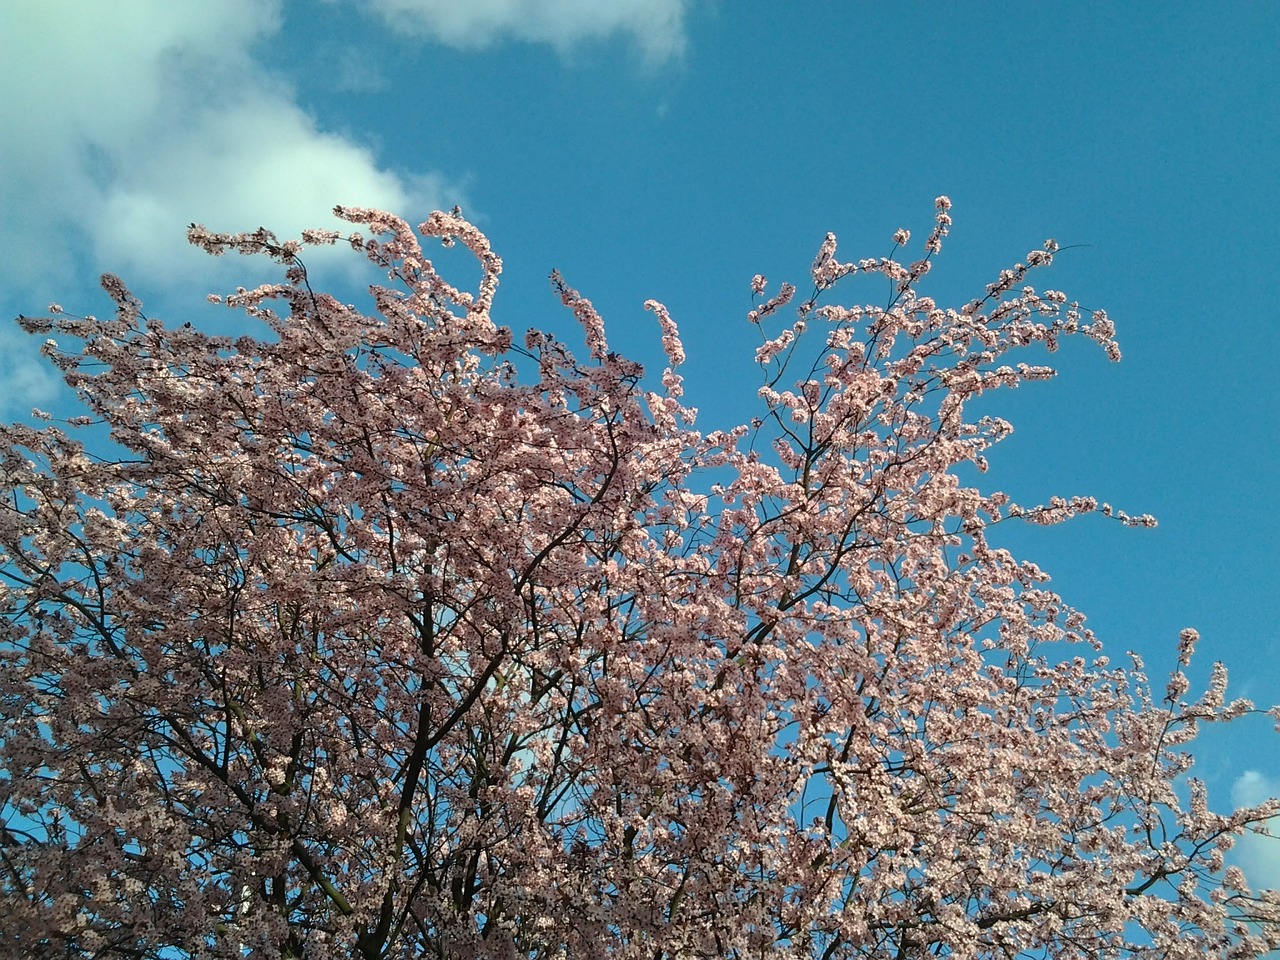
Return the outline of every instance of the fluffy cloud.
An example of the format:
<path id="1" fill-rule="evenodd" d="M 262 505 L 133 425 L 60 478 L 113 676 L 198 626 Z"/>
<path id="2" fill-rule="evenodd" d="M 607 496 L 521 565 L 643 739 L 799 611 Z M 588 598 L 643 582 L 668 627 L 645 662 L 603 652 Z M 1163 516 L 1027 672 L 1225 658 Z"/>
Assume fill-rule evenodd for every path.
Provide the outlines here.
<path id="1" fill-rule="evenodd" d="M 681 55 L 685 45 L 683 22 L 686 0 L 541 0 L 531 3 L 526 0 L 468 0 L 464 4 L 453 0 L 373 0 L 373 4 L 391 28 L 406 34 L 427 36 L 457 48 L 482 48 L 506 38 L 554 45 L 562 54 L 581 41 L 596 40 L 620 34 L 632 38 L 650 62 L 659 63 Z"/>
<path id="2" fill-rule="evenodd" d="M 9 312 L 36 312 L 55 299 L 82 308 L 85 281 L 103 271 L 118 272 L 147 299 L 167 290 L 211 289 L 266 277 L 240 258 L 217 263 L 185 243 L 185 225 L 196 221 L 216 230 L 247 230 L 262 225 L 290 237 L 306 227 L 336 225 L 329 214 L 333 203 L 380 207 L 412 215 L 466 201 L 440 174 L 389 169 L 363 142 L 330 130 L 300 106 L 293 86 L 266 65 L 282 24 L 282 0 L 133 0 L 124 4 L 44 0 L 0 5 L 0 33 L 8 42 L 0 67 L 0 129 L 5 130 L 5 149 L 0 152 L 0 298 Z M 685 0 L 467 0 L 369 0 L 391 29 L 473 50 L 506 38 L 551 44 L 563 52 L 582 41 L 617 36 L 630 37 L 651 63 L 663 62 L 682 53 Z M 54 382 L 29 339 L 6 327 L 0 330 L 0 416 L 6 419 L 51 396 Z M 340 61 L 335 69 L 344 89 L 369 80 Z M 313 268 L 326 262 L 323 250 L 307 257 Z"/>
<path id="3" fill-rule="evenodd" d="M 1244 871 L 1253 888 L 1280 889 L 1280 823 L 1278 818 L 1270 822 L 1272 829 L 1279 836 L 1267 837 L 1249 833 L 1238 842 L 1231 857 Z M 1256 771 L 1245 771 L 1232 785 L 1232 801 L 1235 806 L 1252 806 L 1280 796 L 1280 782 L 1267 777 Z"/>
<path id="4" fill-rule="evenodd" d="M 36 4 L 9 4 L 0 9 L 0 33 L 9 39 L 0 70 L 7 147 L 0 160 L 0 276 L 12 292 L 49 294 L 48 285 L 91 270 L 116 270 L 141 287 L 179 281 L 209 269 L 205 256 L 187 247 L 183 233 L 188 222 L 201 222 L 213 229 L 240 230 L 265 225 L 286 236 L 307 226 L 330 226 L 329 208 L 336 202 L 422 212 L 457 201 L 437 175 L 411 176 L 382 167 L 368 147 L 326 130 L 297 105 L 292 88 L 261 65 L 255 54 L 280 28 L 280 6 L 270 0 L 136 0 L 124 5 L 45 0 Z"/>
<path id="5" fill-rule="evenodd" d="M 34 343 L 14 326 L 0 328 L 0 418 L 11 419 L 28 415 L 34 408 L 51 406 L 62 389 L 62 385 L 51 365 L 38 355 Z"/>

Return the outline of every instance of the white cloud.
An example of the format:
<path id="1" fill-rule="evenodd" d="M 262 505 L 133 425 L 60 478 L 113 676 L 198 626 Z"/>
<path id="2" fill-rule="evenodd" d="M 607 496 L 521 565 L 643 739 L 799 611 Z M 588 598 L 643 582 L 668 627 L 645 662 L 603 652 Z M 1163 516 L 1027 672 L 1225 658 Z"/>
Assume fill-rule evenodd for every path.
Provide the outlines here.
<path id="1" fill-rule="evenodd" d="M 216 230 L 240 230 L 265 225 L 282 236 L 293 236 L 306 227 L 330 225 L 329 211 L 335 203 L 386 208 L 410 218 L 421 217 L 442 203 L 443 181 L 430 175 L 413 179 L 379 168 L 371 151 L 340 136 L 324 133 L 298 107 L 281 99 L 247 94 L 237 103 L 194 119 L 192 135 L 170 142 L 162 155 L 143 158 L 105 197 L 92 224 L 94 243 L 101 257 L 109 250 L 124 251 L 123 273 L 136 274 L 161 261 L 155 239 L 180 231 L 190 222 L 200 222 Z"/>
<path id="2" fill-rule="evenodd" d="M 118 272 L 145 300 L 166 292 L 200 292 L 269 275 L 240 257 L 214 261 L 185 242 L 185 226 L 192 221 L 227 232 L 266 226 L 287 238 L 307 227 L 335 225 L 329 212 L 335 203 L 381 207 L 415 219 L 465 200 L 439 173 L 398 171 L 381 164 L 369 146 L 326 127 L 301 107 L 292 86 L 268 67 L 272 41 L 282 28 L 282 0 L 136 0 L 114 4 L 77 0 L 43 0 L 0 5 L 0 35 L 8 41 L 0 66 L 0 280 L 0 298 L 15 311 L 34 313 L 56 299 L 75 312 L 102 306 L 78 300 L 98 271 Z M 469 49 L 510 38 L 553 45 L 562 52 L 583 41 L 621 35 L 631 39 L 651 62 L 667 61 L 683 51 L 685 0 L 419 0 L 370 0 L 391 27 Z M 34 342 L 6 329 L 0 346 L 7 354 L 0 392 L 45 395 Z M 376 82 L 338 64 L 338 86 Z M 328 260 L 317 250 L 307 257 L 313 269 Z M 359 266 L 348 250 L 338 263 Z"/>
<path id="3" fill-rule="evenodd" d="M 429 36 L 444 44 L 464 49 L 480 49 L 507 38 L 552 45 L 563 54 L 580 42 L 606 38 L 618 34 L 630 36 L 652 64 L 678 57 L 686 48 L 683 21 L 687 0 L 465 0 L 372 0 L 373 5 L 392 29 L 410 35 Z"/>
<path id="4" fill-rule="evenodd" d="M 198 221 L 216 230 L 248 230 L 264 224 L 282 236 L 296 235 L 303 227 L 333 225 L 329 212 L 334 203 L 383 207 L 413 218 L 458 201 L 438 175 L 407 175 L 381 166 L 369 148 L 325 129 L 297 105 L 292 89 L 255 59 L 255 50 L 280 30 L 280 4 L 274 0 L 133 0 L 125 5 L 43 0 L 0 7 L 0 33 L 9 41 L 0 64 L 0 127 L 5 130 L 6 148 L 0 160 L 0 278 L 10 290 L 52 299 L 50 284 L 89 269 L 118 271 L 141 292 L 209 273 L 207 257 L 185 244 L 185 225 Z"/>
<path id="5" fill-rule="evenodd" d="M 1233 847 L 1232 858 L 1244 871 L 1252 887 L 1256 889 L 1280 889 L 1280 817 L 1270 821 L 1270 828 L 1279 836 L 1269 837 L 1248 833 Z M 1232 802 L 1236 807 L 1256 805 L 1280 796 L 1280 781 L 1269 778 L 1258 772 L 1250 770 L 1245 772 L 1234 781 L 1232 788 Z"/>
<path id="6" fill-rule="evenodd" d="M 30 338 L 15 326 L 0 328 L 0 420 L 9 420 L 28 416 L 35 407 L 45 408 L 53 405 L 56 398 L 65 388 L 52 366 L 39 355 Z"/>

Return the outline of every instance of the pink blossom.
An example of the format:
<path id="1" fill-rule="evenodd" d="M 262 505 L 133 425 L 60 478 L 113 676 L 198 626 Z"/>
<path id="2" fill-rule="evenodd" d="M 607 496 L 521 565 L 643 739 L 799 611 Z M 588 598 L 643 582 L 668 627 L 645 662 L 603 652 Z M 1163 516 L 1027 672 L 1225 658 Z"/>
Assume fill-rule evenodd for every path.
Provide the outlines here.
<path id="1" fill-rule="evenodd" d="M 1255 709 L 1228 693 L 1222 664 L 1198 698 L 1189 679 L 1197 632 L 1182 630 L 1168 683 L 1148 678 L 1140 659 L 1116 666 L 1041 568 L 994 543 L 991 528 L 1007 523 L 1156 522 L 1079 494 L 1026 505 L 970 479 L 1013 425 L 971 412 L 971 398 L 1055 375 L 1024 351 L 1080 334 L 1118 357 L 1112 319 L 1025 281 L 1057 251 L 1053 241 L 989 279 L 963 307 L 940 306 L 917 289 L 953 222 L 941 196 L 922 260 L 837 260 L 835 235 L 825 237 L 810 270 L 815 292 L 792 310 L 792 283 L 747 315 L 760 329 L 758 407 L 742 424 L 703 434 L 682 399 L 685 346 L 665 306 L 649 299 L 668 366 L 652 391 L 639 364 L 609 350 L 603 317 L 555 271 L 551 287 L 582 328 L 590 361 L 537 327 L 516 340 L 491 317 L 503 262 L 461 210 L 434 213 L 418 227 L 379 209 L 338 208 L 360 230 L 344 238 L 373 273 L 368 313 L 322 291 L 297 258 L 302 244 L 336 244 L 338 232 L 215 234 L 193 224 L 189 239 L 213 255 L 231 251 L 279 262 L 283 279 L 226 295 L 259 329 L 233 340 L 147 316 L 119 277 L 103 277 L 113 315 L 22 318 L 87 407 L 86 416 L 0 426 L 0 743 L 0 942 L 12 956 L 527 957 L 1256 957 L 1280 946 L 1280 901 L 1224 862 L 1232 841 L 1280 814 L 1280 801 L 1220 813 L 1187 753 L 1203 721 L 1230 721 Z M 864 270 L 892 280 L 892 303 L 830 302 L 835 281 Z M 475 286 L 455 286 L 432 265 L 431 244 L 453 244 L 477 260 Z"/>

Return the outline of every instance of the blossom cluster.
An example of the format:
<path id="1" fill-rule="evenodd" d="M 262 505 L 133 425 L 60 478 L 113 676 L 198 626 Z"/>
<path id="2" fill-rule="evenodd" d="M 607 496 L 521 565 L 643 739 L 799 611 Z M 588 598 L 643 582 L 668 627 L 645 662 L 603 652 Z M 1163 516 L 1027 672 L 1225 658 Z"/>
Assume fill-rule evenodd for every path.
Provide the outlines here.
<path id="1" fill-rule="evenodd" d="M 1051 240 L 955 310 L 919 289 L 953 222 L 943 196 L 920 257 L 872 257 L 840 262 L 829 234 L 812 264 L 810 296 L 786 283 L 747 315 L 761 335 L 759 409 L 746 424 L 702 434 L 683 399 L 685 350 L 675 318 L 651 299 L 667 366 L 655 390 L 640 365 L 610 351 L 601 314 L 557 272 L 551 287 L 582 328 L 587 355 L 536 328 L 519 345 L 491 316 L 503 263 L 461 211 L 435 213 L 417 229 L 385 211 L 338 208 L 355 232 L 217 234 L 193 225 L 189 239 L 206 250 L 273 257 L 283 280 L 218 297 L 261 329 L 233 340 L 150 318 L 119 278 L 103 278 L 113 316 L 24 318 L 87 408 L 84 417 L 0 426 L 0 957 L 720 958 L 1257 957 L 1280 946 L 1280 900 L 1224 860 L 1232 841 L 1280 813 L 1277 802 L 1216 814 L 1186 752 L 1201 723 L 1242 717 L 1253 705 L 1228 699 L 1225 667 L 1194 697 L 1188 672 L 1198 634 L 1184 630 L 1163 693 L 1137 663 L 1118 668 L 1041 569 L 991 541 L 997 523 L 1054 524 L 1097 513 L 1129 525 L 1155 524 L 1081 495 L 1029 507 L 962 481 L 1013 427 L 965 409 L 975 397 L 1055 375 L 1019 352 L 1080 334 L 1118 358 L 1113 321 L 1024 280 L 1053 261 Z M 343 241 L 377 273 L 364 309 L 314 289 L 299 251 Z M 432 264 L 423 240 L 466 248 L 481 268 L 476 290 L 455 287 Z M 892 280 L 889 302 L 835 302 L 867 272 Z"/>

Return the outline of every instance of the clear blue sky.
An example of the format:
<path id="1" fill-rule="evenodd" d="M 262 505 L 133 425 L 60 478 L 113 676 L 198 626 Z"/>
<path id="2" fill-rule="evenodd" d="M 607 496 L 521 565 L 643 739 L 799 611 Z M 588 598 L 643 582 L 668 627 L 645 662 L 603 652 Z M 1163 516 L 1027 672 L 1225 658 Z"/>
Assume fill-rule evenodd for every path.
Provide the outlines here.
<path id="1" fill-rule="evenodd" d="M 554 267 L 602 308 L 615 349 L 658 364 L 658 327 L 640 305 L 650 296 L 666 302 L 685 336 L 689 398 L 709 431 L 753 416 L 755 331 L 744 321 L 753 273 L 801 282 L 826 230 L 837 232 L 845 259 L 886 254 L 895 227 L 926 235 L 936 194 L 952 197 L 956 224 L 925 290 L 958 305 L 1047 237 L 1078 245 L 1036 280 L 1112 313 L 1125 356 L 1118 367 L 1083 345 L 1059 353 L 1060 378 L 993 401 L 1018 432 L 995 452 L 990 480 L 1024 502 L 1084 493 L 1160 519 L 1158 530 L 1126 530 L 1097 518 L 1009 535 L 1010 544 L 1046 568 L 1115 654 L 1139 649 L 1158 679 L 1172 663 L 1178 629 L 1191 624 L 1202 632 L 1200 677 L 1214 658 L 1233 667 L 1232 692 L 1269 705 L 1280 700 L 1278 356 L 1274 307 L 1280 105 L 1280 16 L 1272 3 L 1161 4 L 1153 2 L 874 4 L 705 0 L 516 0 L 320 2 L 126 0 L 117 4 L 44 0 L 0 6 L 0 314 L 37 313 L 53 300 L 78 313 L 107 310 L 93 277 L 114 270 L 166 321 L 229 322 L 201 305 L 202 296 L 256 276 L 245 261 L 211 261 L 183 247 L 188 221 L 226 230 L 327 225 L 332 204 L 383 206 L 417 223 L 434 207 L 459 204 L 484 227 L 508 265 L 497 305 L 501 323 L 573 330 L 545 280 Z M 1200 754 L 1216 807 L 1280 790 L 1280 745 L 1262 721 L 1207 738 Z M 27 337 L 0 329 L 0 417 L 63 404 Z M 1280 856 L 1257 845 L 1244 852 L 1255 880 L 1280 887 Z M 343 263 L 320 259 L 312 272 L 345 283 Z"/>

